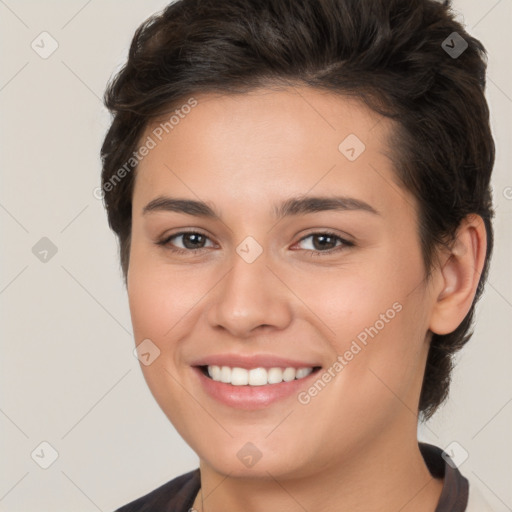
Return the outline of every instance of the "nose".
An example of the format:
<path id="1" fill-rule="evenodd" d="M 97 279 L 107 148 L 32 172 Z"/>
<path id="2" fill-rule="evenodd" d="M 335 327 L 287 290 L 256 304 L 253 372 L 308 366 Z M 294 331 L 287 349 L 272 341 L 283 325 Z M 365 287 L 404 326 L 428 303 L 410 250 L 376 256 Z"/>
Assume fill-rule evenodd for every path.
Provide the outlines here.
<path id="1" fill-rule="evenodd" d="M 290 323 L 292 319 L 292 313 L 290 299 L 294 296 L 278 277 L 278 273 L 269 268 L 265 250 L 254 262 L 248 263 L 237 254 L 233 256 L 231 269 L 221 280 L 212 292 L 212 301 L 207 316 L 210 327 L 217 329 L 223 328 L 233 336 L 239 338 L 247 338 L 253 335 L 255 331 L 276 329 L 277 330 L 285 329 Z"/>

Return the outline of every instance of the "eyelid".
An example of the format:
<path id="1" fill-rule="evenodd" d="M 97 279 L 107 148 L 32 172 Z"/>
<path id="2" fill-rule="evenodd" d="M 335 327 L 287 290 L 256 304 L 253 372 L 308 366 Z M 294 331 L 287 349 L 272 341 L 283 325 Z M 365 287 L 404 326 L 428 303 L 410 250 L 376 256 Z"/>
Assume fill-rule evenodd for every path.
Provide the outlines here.
<path id="1" fill-rule="evenodd" d="M 317 229 L 300 238 L 294 245 L 294 246 L 298 244 L 306 239 L 316 235 L 325 235 L 336 239 L 336 242 L 342 242 L 331 249 L 327 249 L 323 251 L 308 249 L 304 249 L 304 251 L 312 255 L 328 255 L 355 245 L 355 243 L 333 231 L 328 229 Z"/>
<path id="2" fill-rule="evenodd" d="M 329 228 L 312 228 L 297 241 L 301 241 L 310 236 L 315 235 L 329 235 L 337 238 L 347 244 L 351 244 L 355 245 L 355 243 L 351 240 L 353 237 L 345 233 L 342 233 L 336 230 Z"/>
<path id="3" fill-rule="evenodd" d="M 294 243 L 292 247 L 298 244 L 306 239 L 315 235 L 326 235 L 334 238 L 341 242 L 341 244 L 329 249 L 323 251 L 310 249 L 304 249 L 303 251 L 311 255 L 328 255 L 355 245 L 355 243 L 351 241 L 330 229 L 326 228 L 314 228 L 313 230 L 301 237 L 298 241 Z M 184 228 L 179 231 L 163 236 L 160 240 L 156 241 L 156 245 L 162 246 L 175 253 L 184 253 L 193 254 L 212 247 L 202 247 L 194 249 L 185 249 L 173 246 L 169 243 L 173 238 L 188 234 L 198 234 L 203 236 L 215 245 L 216 245 L 208 234 L 197 228 Z"/>
<path id="4" fill-rule="evenodd" d="M 160 239 L 155 242 L 158 246 L 159 245 L 166 247 L 170 242 L 170 240 L 181 235 L 190 234 L 197 234 L 201 235 L 211 241 L 215 246 L 215 244 L 211 239 L 210 235 L 197 228 L 193 228 L 187 229 L 188 228 L 183 228 L 176 232 L 167 235 L 163 235 Z M 207 247 L 203 248 L 193 249 L 188 249 L 174 248 L 178 251 L 188 252 L 192 252 L 204 249 Z"/>

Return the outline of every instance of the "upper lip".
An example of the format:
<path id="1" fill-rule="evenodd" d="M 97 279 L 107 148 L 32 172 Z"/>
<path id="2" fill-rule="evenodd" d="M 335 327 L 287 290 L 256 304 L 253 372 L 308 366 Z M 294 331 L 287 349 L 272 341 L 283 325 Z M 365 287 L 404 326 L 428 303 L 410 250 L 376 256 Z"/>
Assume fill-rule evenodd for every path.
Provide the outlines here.
<path id="1" fill-rule="evenodd" d="M 268 354 L 247 355 L 227 353 L 225 354 L 218 354 L 204 357 L 192 362 L 191 366 L 225 366 L 249 369 L 261 367 L 267 368 L 278 367 L 284 368 L 288 367 L 299 368 L 317 367 L 322 366 L 315 362 L 286 358 Z"/>

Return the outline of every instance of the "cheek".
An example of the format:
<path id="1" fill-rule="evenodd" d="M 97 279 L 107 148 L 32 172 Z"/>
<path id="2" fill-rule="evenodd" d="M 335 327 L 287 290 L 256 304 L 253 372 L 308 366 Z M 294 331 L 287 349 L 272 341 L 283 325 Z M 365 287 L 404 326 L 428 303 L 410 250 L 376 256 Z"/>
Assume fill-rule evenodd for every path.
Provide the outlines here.
<path id="1" fill-rule="evenodd" d="M 363 341 L 368 335 L 368 330 L 382 332 L 389 329 L 390 325 L 401 325 L 397 320 L 404 305 L 415 299 L 410 294 L 416 273 L 412 268 L 396 277 L 392 264 L 386 265 L 383 260 L 357 268 L 353 267 L 318 271 L 311 271 L 310 279 L 304 279 L 304 276 L 289 276 L 287 282 L 297 295 L 302 298 L 308 307 L 324 324 L 322 330 L 339 349 L 343 349 L 346 342 L 359 336 Z"/>
<path id="2" fill-rule="evenodd" d="M 194 270 L 185 266 L 179 267 L 166 265 L 151 251 L 135 244 L 132 248 L 127 283 L 127 288 L 132 322 L 137 341 L 141 338 L 153 338 L 157 340 L 171 340 L 177 330 L 182 330 L 187 316 L 209 288 L 206 280 Z"/>
<path id="3" fill-rule="evenodd" d="M 425 355 L 425 339 L 428 323 L 428 307 L 423 280 L 424 270 L 420 254 L 411 250 L 404 253 L 401 249 L 380 254 L 379 259 L 370 264 L 362 266 L 361 270 L 339 274 L 328 283 L 315 281 L 315 285 L 310 287 L 307 297 L 311 304 L 322 305 L 322 310 L 317 312 L 336 333 L 328 335 L 335 353 L 343 358 L 342 363 L 343 368 L 335 386 L 339 386 L 338 395 L 348 402 L 353 398 L 358 403 L 346 406 L 355 409 L 375 406 L 380 402 L 384 412 L 385 405 L 396 399 L 394 394 L 406 398 L 421 384 L 423 359 Z M 358 389 L 357 399 L 351 389 Z M 365 397 L 368 401 L 365 405 L 360 397 Z M 401 254 L 410 255 L 406 260 Z"/>
<path id="4" fill-rule="evenodd" d="M 161 290 L 157 283 L 151 277 L 151 273 L 140 271 L 135 261 L 129 272 L 128 283 L 128 294 L 130 311 L 135 339 L 137 343 L 146 338 L 157 340 L 161 338 L 166 329 L 170 327 L 167 322 L 170 321 L 162 313 L 162 295 Z"/>
<path id="5" fill-rule="evenodd" d="M 165 414 L 169 414 L 169 419 L 174 423 L 186 417 L 187 397 L 175 379 L 181 380 L 177 371 L 179 353 L 176 349 L 176 341 L 186 328 L 190 329 L 184 320 L 190 308 L 188 300 L 183 298 L 191 289 L 183 284 L 182 279 L 169 273 L 163 266 L 150 263 L 150 257 L 145 259 L 142 252 L 135 248 L 132 253 L 128 275 L 127 284 L 130 312 L 136 345 L 148 339 L 159 349 L 159 355 L 148 365 L 140 364 L 146 382 L 153 395 Z"/>

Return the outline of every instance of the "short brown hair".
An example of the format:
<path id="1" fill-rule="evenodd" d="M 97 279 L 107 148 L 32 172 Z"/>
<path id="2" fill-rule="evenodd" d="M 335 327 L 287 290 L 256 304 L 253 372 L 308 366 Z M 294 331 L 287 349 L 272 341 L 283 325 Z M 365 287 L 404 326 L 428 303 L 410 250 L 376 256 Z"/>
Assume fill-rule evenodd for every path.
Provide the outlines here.
<path id="1" fill-rule="evenodd" d="M 475 304 L 481 295 L 488 271 L 493 244 L 491 178 L 495 154 L 485 96 L 486 52 L 481 42 L 469 35 L 455 19 L 449 1 L 420 0 L 189 0 L 179 0 L 144 22 L 134 34 L 127 63 L 111 81 L 105 94 L 105 104 L 114 117 L 102 147 L 102 185 L 109 224 L 119 239 L 121 265 L 125 280 L 128 269 L 131 231 L 132 201 L 136 164 L 132 156 L 148 123 L 173 109 L 192 95 L 211 92 L 238 93 L 273 84 L 304 85 L 358 98 L 375 111 L 397 121 L 393 156 L 397 178 L 417 199 L 419 204 L 419 231 L 427 278 L 433 267 L 436 248 L 451 241 L 463 218 L 472 212 L 482 216 L 487 231 L 487 255 L 472 307 L 458 328 L 448 335 L 432 335 L 418 410 L 428 419 L 447 396 L 452 368 L 452 355 L 470 339 Z M 123 178 L 113 183 L 112 178 L 123 168 Z M 449 51 L 455 47 L 460 55 Z"/>

